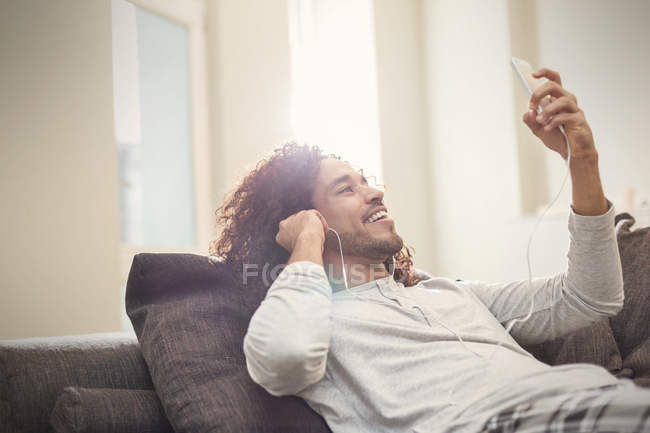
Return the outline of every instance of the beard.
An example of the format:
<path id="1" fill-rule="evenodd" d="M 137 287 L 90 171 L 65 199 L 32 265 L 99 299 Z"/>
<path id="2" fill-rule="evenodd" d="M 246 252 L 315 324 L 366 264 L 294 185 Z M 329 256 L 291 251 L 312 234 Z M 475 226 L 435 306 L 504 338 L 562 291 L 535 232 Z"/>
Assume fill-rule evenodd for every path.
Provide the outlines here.
<path id="1" fill-rule="evenodd" d="M 363 257 L 374 260 L 383 261 L 394 255 L 402 249 L 404 244 L 402 238 L 395 233 L 390 233 L 388 237 L 376 238 L 367 232 L 343 232 L 339 233 L 343 254 L 347 255 Z M 338 239 L 333 232 L 328 231 L 325 242 L 325 248 L 339 252 L 339 246 Z"/>

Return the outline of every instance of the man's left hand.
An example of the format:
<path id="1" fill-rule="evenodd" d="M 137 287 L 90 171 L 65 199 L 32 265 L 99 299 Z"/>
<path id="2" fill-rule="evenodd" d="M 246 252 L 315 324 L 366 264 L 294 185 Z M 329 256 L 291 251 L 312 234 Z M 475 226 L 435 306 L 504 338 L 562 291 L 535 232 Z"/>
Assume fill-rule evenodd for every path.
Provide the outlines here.
<path id="1" fill-rule="evenodd" d="M 545 146 L 561 155 L 566 162 L 568 154 L 566 143 L 558 127 L 563 124 L 570 144 L 571 158 L 591 157 L 597 154 L 591 130 L 587 122 L 583 111 L 578 107 L 576 97 L 563 88 L 559 73 L 543 67 L 532 75 L 536 78 L 546 77 L 548 81 L 535 90 L 531 96 L 529 110 L 523 116 L 523 120 L 535 135 L 542 140 Z M 539 115 L 536 110 L 541 100 L 546 96 L 550 96 L 550 102 Z"/>

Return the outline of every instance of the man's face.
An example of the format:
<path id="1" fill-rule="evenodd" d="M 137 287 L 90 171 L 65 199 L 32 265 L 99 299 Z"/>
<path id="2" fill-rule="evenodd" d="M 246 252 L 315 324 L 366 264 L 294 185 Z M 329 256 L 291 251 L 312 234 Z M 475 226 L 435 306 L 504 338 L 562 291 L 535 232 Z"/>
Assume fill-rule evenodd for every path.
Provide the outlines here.
<path id="1" fill-rule="evenodd" d="M 347 163 L 333 158 L 329 158 L 321 161 L 312 200 L 315 207 L 325 218 L 329 226 L 338 232 L 344 255 L 383 261 L 403 248 L 403 241 L 395 230 L 394 221 L 387 215 L 370 223 L 367 219 L 382 210 L 387 211 L 383 203 L 384 192 L 368 185 L 367 180 Z M 334 233 L 329 230 L 324 248 L 339 252 L 338 241 Z"/>

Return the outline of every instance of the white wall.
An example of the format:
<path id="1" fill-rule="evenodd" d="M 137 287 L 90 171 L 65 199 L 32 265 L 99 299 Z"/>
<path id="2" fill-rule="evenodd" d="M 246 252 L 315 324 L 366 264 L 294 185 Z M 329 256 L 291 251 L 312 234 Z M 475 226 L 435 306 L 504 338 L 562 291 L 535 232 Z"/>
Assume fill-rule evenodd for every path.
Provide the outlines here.
<path id="1" fill-rule="evenodd" d="M 508 64 L 511 54 L 528 59 L 537 67 L 548 66 L 561 72 L 566 88 L 576 94 L 593 130 L 600 157 L 600 170 L 605 193 L 614 203 L 618 212 L 625 210 L 624 192 L 629 185 L 637 188 L 637 205 L 648 199 L 650 149 L 647 145 L 650 133 L 642 122 L 650 116 L 649 54 L 645 46 L 650 37 L 646 24 L 650 19 L 650 3 L 642 1 L 631 2 L 583 1 L 464 1 L 423 0 L 423 30 L 426 41 L 423 56 L 426 60 L 430 138 L 429 149 L 432 189 L 431 201 L 435 220 L 436 274 L 452 277 L 498 281 L 527 278 L 526 246 L 537 219 L 529 213 L 554 198 L 566 173 L 566 167 L 558 155 L 546 149 L 520 122 L 526 107 L 526 96 L 518 88 Z M 558 202 L 541 223 L 534 236 L 531 248 L 532 277 L 559 272 L 565 269 L 568 244 L 567 222 L 571 190 L 569 178 Z"/>
<path id="2" fill-rule="evenodd" d="M 261 2 L 250 0 L 207 1 L 207 12 L 209 75 L 212 111 L 210 123 L 214 153 L 216 196 L 215 209 L 221 202 L 226 191 L 234 187 L 237 180 L 253 168 L 258 160 L 291 137 L 290 104 L 291 95 L 287 0 L 270 0 Z"/>
<path id="3" fill-rule="evenodd" d="M 0 58 L 13 60 L 3 64 L 0 88 L 3 99 L 0 119 L 3 208 L 1 268 L 0 339 L 120 330 L 119 240 L 119 191 L 117 150 L 113 137 L 112 63 L 111 52 L 111 1 L 96 2 L 44 1 L 3 2 L 0 7 Z M 221 203 L 223 196 L 259 159 L 290 137 L 290 75 L 287 0 L 255 1 L 226 0 L 207 3 L 208 58 L 213 156 L 213 182 L 215 193 L 213 209 Z"/>
<path id="4" fill-rule="evenodd" d="M 650 114 L 650 50 L 647 45 L 650 40 L 650 2 L 643 0 L 616 2 L 604 0 L 580 0 L 574 1 L 546 0 L 535 2 L 540 64 L 561 71 L 564 86 L 576 95 L 592 129 L 599 154 L 599 165 L 605 194 L 619 209 L 623 210 L 625 189 L 630 186 L 637 189 L 637 205 L 646 199 L 650 208 L 650 130 L 647 125 Z M 556 192 L 563 173 L 563 166 L 554 159 L 547 162 L 549 189 Z M 560 201 L 565 208 L 569 202 L 570 192 L 568 189 Z"/>
<path id="5" fill-rule="evenodd" d="M 3 243 L 0 253 L 0 338 L 44 336 L 119 330 L 119 202 L 117 150 L 113 140 L 111 30 L 110 1 L 83 2 L 62 0 L 57 2 L 27 1 L 2 2 L 0 6 L 0 58 L 2 62 L 0 81 L 0 191 L 3 221 L 0 225 L 0 237 Z"/>
<path id="6" fill-rule="evenodd" d="M 503 257 L 506 253 L 503 226 L 520 213 L 519 179 L 512 93 L 512 73 L 508 62 L 510 58 L 507 4 L 505 0 L 487 2 L 473 1 L 425 1 L 422 15 L 424 30 L 428 108 L 429 146 L 432 218 L 436 252 L 436 265 L 432 272 L 452 278 L 498 280 L 506 273 Z"/>
<path id="7" fill-rule="evenodd" d="M 650 81 L 650 51 L 646 48 L 650 35 L 647 25 L 650 19 L 650 2 L 642 0 L 619 2 L 600 0 L 580 0 L 571 2 L 552 0 L 526 2 L 510 1 L 513 10 L 518 9 L 519 16 L 511 15 L 511 26 L 517 33 L 511 35 L 511 46 L 516 55 L 527 56 L 539 66 L 547 66 L 560 72 L 565 87 L 576 95 L 591 127 L 599 154 L 599 166 L 605 195 L 613 202 L 617 213 L 628 211 L 637 218 L 636 228 L 650 225 L 650 132 L 646 125 L 650 112 Z M 533 276 L 548 275 L 566 268 L 566 252 L 568 248 L 567 216 L 571 195 L 569 178 L 556 203 L 537 228 L 531 248 Z M 527 216 L 514 221 L 507 227 L 506 238 L 511 240 L 509 250 L 524 253 L 508 256 L 505 261 L 509 278 L 527 278 L 525 254 L 528 238 L 537 221 L 537 217 Z M 532 174 L 547 185 L 538 185 L 537 191 L 545 192 L 543 203 L 549 203 L 558 193 L 567 168 L 556 154 L 547 151 L 542 154 L 544 172 L 540 173 L 526 164 L 527 173 L 535 170 Z M 636 193 L 627 199 L 626 193 L 631 187 Z M 519 143 L 525 145 L 536 144 L 534 140 Z M 535 40 L 527 40 L 532 32 Z M 526 180 L 526 175 L 522 175 L 522 182 Z"/>
<path id="8" fill-rule="evenodd" d="M 388 208 L 396 223 L 396 229 L 406 244 L 414 248 L 414 263 L 416 267 L 428 270 L 435 268 L 436 252 L 433 236 L 433 210 L 430 199 L 431 193 L 427 132 L 426 98 L 421 20 L 421 5 L 419 1 L 374 0 L 375 40 L 377 62 L 377 86 L 380 121 L 380 136 L 384 178 L 388 189 L 385 197 Z"/>

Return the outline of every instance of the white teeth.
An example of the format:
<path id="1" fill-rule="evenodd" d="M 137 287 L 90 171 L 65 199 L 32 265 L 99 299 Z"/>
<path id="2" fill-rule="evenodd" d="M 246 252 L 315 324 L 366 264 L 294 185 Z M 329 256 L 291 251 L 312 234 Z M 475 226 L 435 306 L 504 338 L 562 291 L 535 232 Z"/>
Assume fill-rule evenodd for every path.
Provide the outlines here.
<path id="1" fill-rule="evenodd" d="M 371 223 L 383 217 L 387 217 L 388 216 L 387 212 L 382 210 L 370 216 L 365 222 L 367 223 Z"/>

